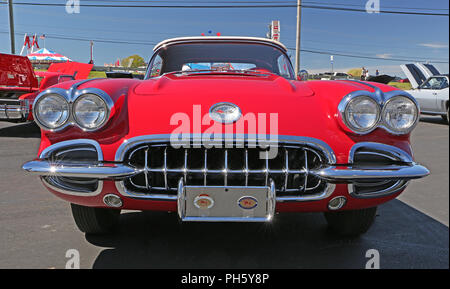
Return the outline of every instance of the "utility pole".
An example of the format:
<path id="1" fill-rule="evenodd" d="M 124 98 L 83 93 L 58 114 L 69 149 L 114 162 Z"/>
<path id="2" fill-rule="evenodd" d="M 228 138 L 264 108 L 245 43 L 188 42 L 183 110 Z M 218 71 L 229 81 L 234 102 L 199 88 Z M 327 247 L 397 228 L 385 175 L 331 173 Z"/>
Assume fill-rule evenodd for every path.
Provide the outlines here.
<path id="1" fill-rule="evenodd" d="M 301 0 L 298 0 L 297 9 L 297 27 L 296 46 L 296 50 L 295 69 L 295 73 L 297 77 L 300 70 L 300 49 L 301 29 Z"/>
<path id="2" fill-rule="evenodd" d="M 12 0 L 9 0 L 9 12 L 10 30 L 11 48 L 11 54 L 15 54 L 15 37 L 14 26 L 13 9 L 13 5 Z"/>
<path id="3" fill-rule="evenodd" d="M 93 58 L 93 52 L 94 42 L 92 41 L 90 41 L 90 62 L 88 63 L 92 64 L 94 63 Z"/>

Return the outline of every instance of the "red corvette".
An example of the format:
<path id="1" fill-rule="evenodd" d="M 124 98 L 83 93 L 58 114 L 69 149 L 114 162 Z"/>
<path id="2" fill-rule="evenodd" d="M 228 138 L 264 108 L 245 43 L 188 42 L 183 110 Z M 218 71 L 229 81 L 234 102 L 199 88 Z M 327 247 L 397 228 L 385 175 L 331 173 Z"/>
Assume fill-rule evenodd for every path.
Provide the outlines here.
<path id="1" fill-rule="evenodd" d="M 261 38 L 239 37 L 191 37 L 166 40 L 156 46 L 144 80 L 126 79 L 103 79 L 65 82 L 40 93 L 33 106 L 34 118 L 43 131 L 38 158 L 23 165 L 24 170 L 39 175 L 49 191 L 70 203 L 75 221 L 81 231 L 88 233 L 104 233 L 116 228 L 121 209 L 176 211 L 182 221 L 226 222 L 270 222 L 277 212 L 323 212 L 332 230 L 345 235 L 357 235 L 366 232 L 374 220 L 377 206 L 395 198 L 404 190 L 410 180 L 420 178 L 430 174 L 426 168 L 414 162 L 409 137 L 418 120 L 419 111 L 415 100 L 407 93 L 383 84 L 345 80 L 337 81 L 299 81 L 295 75 L 285 47 L 278 42 Z"/>
<path id="2" fill-rule="evenodd" d="M 39 92 L 44 90 L 51 86 L 64 81 L 87 78 L 93 65 L 74 62 L 51 64 L 48 71 L 34 71 L 30 60 L 25 56 L 20 56 L 0 53 L 0 121 L 19 122 L 32 121 L 33 119 L 31 112 L 32 105 Z"/>

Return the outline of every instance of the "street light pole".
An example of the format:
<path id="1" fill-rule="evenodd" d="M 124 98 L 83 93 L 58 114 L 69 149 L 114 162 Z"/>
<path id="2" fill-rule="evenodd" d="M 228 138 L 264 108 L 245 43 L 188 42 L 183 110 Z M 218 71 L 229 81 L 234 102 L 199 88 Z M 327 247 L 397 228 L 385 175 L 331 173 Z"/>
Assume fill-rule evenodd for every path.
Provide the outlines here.
<path id="1" fill-rule="evenodd" d="M 296 76 L 298 76 L 300 69 L 300 46 L 301 26 L 301 0 L 298 0 L 297 7 L 297 26 L 296 45 L 296 53 L 295 66 L 295 70 Z"/>
<path id="2" fill-rule="evenodd" d="M 94 63 L 93 58 L 93 52 L 94 42 L 92 41 L 90 41 L 90 62 L 88 63 L 92 64 Z"/>
<path id="3" fill-rule="evenodd" d="M 12 0 L 9 0 L 9 14 L 10 30 L 11 48 L 11 53 L 14 54 L 15 54 L 15 37 L 14 26 L 13 9 L 13 5 Z"/>

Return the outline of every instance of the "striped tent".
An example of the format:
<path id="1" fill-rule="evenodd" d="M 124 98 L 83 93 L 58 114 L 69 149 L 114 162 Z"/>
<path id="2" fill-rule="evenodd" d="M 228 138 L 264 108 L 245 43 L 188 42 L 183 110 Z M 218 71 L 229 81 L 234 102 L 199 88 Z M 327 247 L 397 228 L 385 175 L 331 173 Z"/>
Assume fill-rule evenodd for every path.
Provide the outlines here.
<path id="1" fill-rule="evenodd" d="M 43 48 L 26 56 L 32 61 L 30 62 L 60 62 L 71 61 L 70 59 L 65 56 L 64 56 L 53 51 L 49 50 L 45 48 Z"/>

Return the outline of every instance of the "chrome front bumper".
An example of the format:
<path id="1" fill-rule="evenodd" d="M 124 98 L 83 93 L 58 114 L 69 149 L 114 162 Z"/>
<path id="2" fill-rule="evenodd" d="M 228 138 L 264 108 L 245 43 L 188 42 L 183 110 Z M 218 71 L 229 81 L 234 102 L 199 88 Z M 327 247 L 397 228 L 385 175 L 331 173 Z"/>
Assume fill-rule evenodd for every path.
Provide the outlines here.
<path id="1" fill-rule="evenodd" d="M 27 100 L 11 99 L 0 99 L 0 121 L 23 121 L 27 120 L 30 111 L 29 108 L 29 104 Z"/>
<path id="2" fill-rule="evenodd" d="M 96 141 L 85 139 L 79 139 L 57 143 L 47 148 L 41 153 L 40 158 L 26 163 L 22 166 L 25 171 L 39 175 L 47 186 L 63 194 L 82 196 L 90 196 L 100 194 L 104 179 L 114 181 L 118 192 L 123 196 L 140 199 L 176 201 L 177 197 L 175 193 L 178 189 L 170 189 L 166 192 L 158 191 L 158 188 L 150 186 L 148 192 L 144 193 L 127 190 L 125 183 L 129 178 L 142 174 L 148 175 L 154 170 L 147 166 L 138 168 L 131 166 L 123 157 L 123 153 L 127 150 L 121 149 L 123 145 L 118 149 L 115 161 L 104 161 L 101 147 Z M 313 176 L 327 183 L 324 189 L 316 194 L 304 195 L 296 193 L 283 194 L 286 188 L 282 185 L 277 190 L 276 202 L 297 202 L 319 200 L 327 198 L 334 192 L 335 184 L 348 184 L 348 193 L 355 198 L 370 198 L 387 196 L 398 192 L 405 188 L 410 180 L 425 177 L 430 173 L 427 168 L 415 163 L 408 153 L 396 147 L 378 143 L 365 142 L 356 144 L 350 149 L 348 163 L 340 165 L 336 163 L 333 151 L 325 144 L 321 144 L 321 147 L 327 147 L 326 153 L 331 157 L 319 167 L 313 168 L 305 168 L 299 172 L 307 176 Z M 84 150 L 83 154 L 91 154 L 90 160 L 78 161 L 70 161 L 66 156 Z M 167 167 L 156 169 L 159 173 L 164 172 L 164 177 L 171 173 L 184 173 L 185 177 L 189 169 L 185 166 L 182 170 L 173 169 Z M 226 180 L 227 174 L 251 172 L 245 170 L 233 171 L 227 168 L 213 173 L 222 173 Z M 366 162 L 372 158 L 380 158 L 388 161 L 382 162 Z M 92 187 L 86 188 L 85 182 L 97 182 L 96 188 Z M 275 173 L 288 175 L 290 170 L 280 170 Z M 129 141 L 124 143 L 132 148 L 138 145 Z M 197 169 L 196 173 L 202 173 L 206 175 L 206 171 Z M 306 139 L 311 144 L 312 139 Z M 205 187 L 211 187 L 205 183 Z M 187 183 L 187 187 L 193 185 Z"/>
<path id="3" fill-rule="evenodd" d="M 42 159 L 38 159 L 25 163 L 22 168 L 26 171 L 42 176 L 52 176 L 82 178 L 93 178 L 105 180 L 118 180 L 138 174 L 143 172 L 143 171 L 124 164 L 111 163 L 105 162 L 85 163 L 81 164 L 60 162 L 54 163 L 48 160 Z M 309 171 L 309 173 L 322 179 L 332 183 L 351 183 L 361 181 L 394 180 L 408 180 L 421 178 L 430 174 L 429 170 L 423 166 L 415 163 L 407 165 L 403 165 L 380 167 L 363 167 L 341 166 L 329 166 L 316 170 Z"/>

